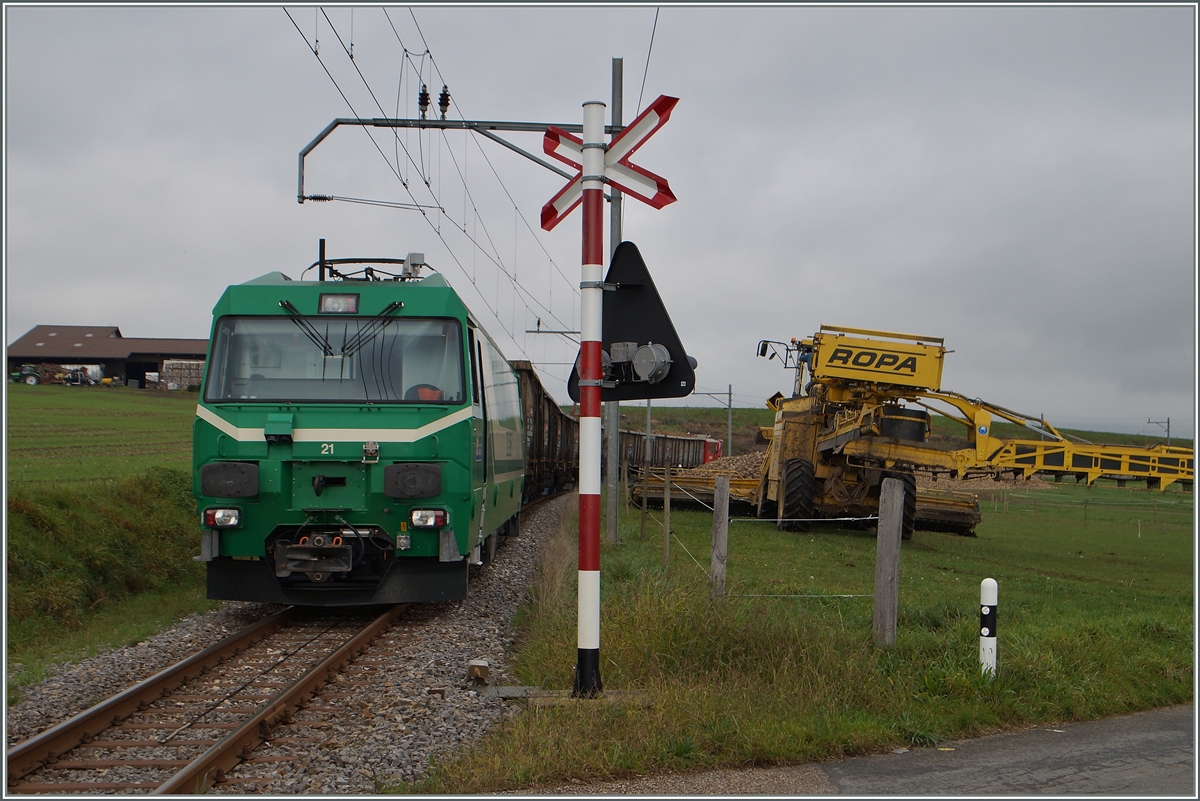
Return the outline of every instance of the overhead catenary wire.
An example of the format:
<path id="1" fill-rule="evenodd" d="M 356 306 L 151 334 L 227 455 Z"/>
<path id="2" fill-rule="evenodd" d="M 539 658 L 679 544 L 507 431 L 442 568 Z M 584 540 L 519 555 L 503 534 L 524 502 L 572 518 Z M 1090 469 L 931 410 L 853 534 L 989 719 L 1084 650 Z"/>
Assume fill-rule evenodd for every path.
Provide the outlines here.
<path id="1" fill-rule="evenodd" d="M 376 206 L 388 208 L 394 208 L 410 210 L 440 210 L 440 206 L 414 203 L 410 204 L 400 202 L 332 195 L 314 197 L 313 200 L 326 200 Z"/>
<path id="2" fill-rule="evenodd" d="M 400 175 L 398 171 L 387 158 L 370 132 L 364 128 L 371 142 L 412 200 L 414 204 L 420 205 L 407 183 Z M 340 95 L 346 103 L 352 114 L 357 118 L 359 115 L 353 105 L 314 48 L 309 44 L 309 49 L 313 52 L 318 61 Z M 423 217 L 430 226 L 446 248 L 447 252 L 461 270 L 466 273 L 461 261 L 447 242 L 439 229 L 432 223 L 423 209 L 419 209 Z M 512 335 L 499 316 L 498 312 L 479 291 L 473 280 L 472 284 L 484 305 L 488 308 L 497 322 L 511 337 Z M 307 45 L 307 39 L 285 7 L 285 13 L 296 29 L 305 40 Z"/>
<path id="3" fill-rule="evenodd" d="M 403 187 L 413 201 L 413 207 L 422 212 L 422 215 L 446 248 L 448 253 L 455 263 L 463 272 L 471 282 L 475 291 L 501 327 L 512 339 L 514 343 L 519 345 L 514 332 L 504 322 L 500 315 L 498 305 L 493 305 L 481 292 L 476 279 L 473 278 L 467 274 L 462 262 L 443 234 L 439 226 L 435 225 L 426 213 L 427 204 L 421 204 L 413 195 L 407 181 L 401 176 L 397 166 L 393 166 L 391 161 L 384 156 L 383 152 L 373 136 L 371 136 L 370 131 L 366 131 L 373 144 L 383 157 L 389 168 Z M 522 303 L 528 311 L 533 312 L 526 300 L 534 303 L 542 308 L 549 317 L 553 318 L 561 323 L 551 309 L 542 304 L 529 290 L 519 284 L 504 266 L 500 259 L 494 243 L 492 242 L 485 226 L 484 230 L 489 239 L 489 243 L 495 255 L 488 253 L 486 249 L 481 247 L 477 237 L 472 237 L 467 231 L 467 226 L 464 224 L 461 225 L 453 220 L 453 218 L 446 214 L 444 208 L 439 203 L 436 207 L 446 218 L 470 240 L 475 247 L 475 252 L 483 251 L 485 257 L 495 265 L 506 277 L 513 286 L 516 293 L 523 295 L 522 299 Z M 353 59 L 351 50 L 345 44 L 332 22 L 322 9 L 321 15 L 324 16 L 327 22 L 342 46 L 343 50 L 351 60 L 355 69 L 375 104 L 381 114 L 387 115 L 381 105 L 378 98 L 370 87 L 369 83 Z M 334 85 L 339 94 L 355 116 L 359 116 L 353 105 L 332 74 L 328 67 L 320 57 L 319 53 L 313 45 L 308 45 L 309 48 L 317 58 L 323 69 Z M 400 140 L 398 134 L 393 135 L 398 146 L 405 150 L 405 153 L 409 163 L 422 175 L 422 180 L 428 191 L 430 182 L 425 172 L 423 165 L 416 162 L 412 157 L 408 150 Z M 411 65 L 411 59 L 408 55 L 408 50 L 404 47 L 403 43 L 393 25 L 391 25 L 394 34 L 404 50 L 406 58 Z M 308 41 L 291 15 L 286 8 L 284 9 L 293 25 L 305 40 L 307 45 Z M 440 71 L 437 67 L 432 55 L 427 52 L 421 57 L 423 61 L 425 55 L 429 56 L 431 67 L 438 72 L 440 77 Z M 501 181 L 501 185 L 511 201 L 511 195 Z M 401 208 L 408 208 L 403 204 L 392 204 L 392 207 Z M 465 178 L 463 178 L 464 192 L 469 191 L 465 182 Z M 562 273 L 555 263 L 550 259 L 551 262 L 561 275 Z M 357 199 L 352 202 L 365 202 L 364 199 Z M 475 209 L 476 220 L 478 221 L 478 208 Z M 436 203 L 438 198 L 431 192 Z M 374 205 L 387 205 L 384 203 L 378 203 Z M 389 23 L 391 23 L 390 16 L 388 16 Z M 496 179 L 500 180 L 498 175 Z M 545 249 L 543 245 L 543 253 Z M 424 41 L 423 33 L 422 40 Z"/>
<path id="4" fill-rule="evenodd" d="M 442 235 L 440 230 L 429 221 L 427 215 L 424 215 L 424 209 L 429 207 L 424 204 L 420 204 L 413 195 L 407 181 L 400 175 L 398 169 L 394 168 L 391 163 L 385 158 L 385 162 L 388 163 L 389 167 L 413 200 L 413 206 L 411 207 L 422 211 L 423 215 L 431 225 L 438 236 L 446 247 L 448 252 L 461 269 L 462 265 L 457 256 L 453 251 L 449 244 Z M 322 67 L 353 114 L 357 117 L 359 116 L 353 105 L 339 85 L 313 46 L 309 44 L 309 47 L 314 53 Z M 415 167 L 422 176 L 422 183 L 425 183 L 427 188 L 429 188 L 429 182 L 425 174 L 423 166 L 418 164 L 413 159 L 407 148 L 400 142 L 398 134 L 394 134 L 395 140 L 405 152 L 409 162 Z M 353 65 L 355 69 L 375 104 L 381 114 L 386 114 L 374 92 L 370 87 L 369 83 L 355 62 Z M 322 9 L 321 13 L 325 18 L 330 27 L 333 31 L 344 51 L 353 63 L 352 52 L 341 38 L 332 22 Z M 514 333 L 506 326 L 500 317 L 498 310 L 489 303 L 480 293 L 480 297 L 504 330 L 512 337 Z M 503 272 L 508 275 L 507 271 L 498 260 L 485 252 L 489 259 Z M 477 240 L 466 233 L 466 225 L 460 227 L 456 222 L 456 227 L 460 228 L 467 237 L 479 249 L 479 244 Z M 524 287 L 521 287 L 527 297 L 542 306 L 542 304 L 535 299 Z M 367 131 L 369 137 L 382 156 L 383 154 L 373 136 Z M 303 38 L 302 32 L 285 8 L 285 12 Z M 389 204 L 393 207 L 402 208 L 408 208 L 408 206 L 403 204 Z M 435 207 L 444 214 L 444 210 L 440 205 Z M 357 199 L 352 202 L 367 202 L 363 199 Z M 546 309 L 547 314 L 554 316 L 550 310 Z M 382 202 L 375 205 L 390 205 Z M 475 289 L 478 293 L 478 286 L 476 284 Z M 333 196 L 330 196 L 330 199 L 337 199 Z M 447 216 L 453 224 L 453 219 Z M 431 64 L 433 63 L 431 55 L 430 57 Z M 493 250 L 495 249 L 494 243 L 492 244 Z M 473 279 L 473 285 L 477 283 Z M 399 37 L 397 32 L 397 38 L 400 42 Z M 304 36 L 306 43 L 308 39 Z M 405 47 L 405 53 L 407 54 L 407 50 Z M 402 40 L 400 45 L 403 47 Z M 436 196 L 433 198 L 436 200 Z"/>
<path id="5" fill-rule="evenodd" d="M 549 262 L 568 285 L 573 288 L 575 296 L 579 297 L 579 290 L 563 272 L 539 238 L 535 234 L 526 217 L 520 210 L 503 180 L 476 137 L 471 138 L 511 203 L 518 213 L 527 230 L 531 233 Z M 448 82 L 441 73 L 437 62 L 430 49 L 414 13 L 410 7 L 410 15 L 426 49 L 425 53 L 429 55 L 431 67 L 437 75 L 438 81 L 444 85 Z M 383 10 L 397 41 L 403 48 L 403 43 L 385 7 Z M 450 100 L 460 119 L 466 119 L 456 99 L 452 95 Z M 444 128 L 441 136 L 446 137 Z"/>
<path id="6" fill-rule="evenodd" d="M 358 118 L 358 114 L 353 105 L 332 74 L 314 46 L 307 43 L 307 39 L 285 7 L 285 12 L 297 31 L 304 39 L 310 50 L 314 55 L 353 115 Z M 370 132 L 364 127 L 364 131 L 373 145 L 384 159 L 393 173 L 405 188 L 414 204 L 418 203 L 417 199 L 413 196 L 406 183 L 387 158 Z"/>
<path id="7" fill-rule="evenodd" d="M 660 7 L 656 7 L 655 14 L 644 70 L 643 78 L 638 100 L 637 113 L 640 114 L 642 110 L 642 103 L 647 76 L 657 25 Z"/>
<path id="8" fill-rule="evenodd" d="M 339 42 L 375 105 L 382 116 L 387 114 L 358 65 L 353 56 L 352 45 L 348 47 L 341 37 L 335 26 L 322 8 L 321 13 L 325 18 L 331 30 Z M 415 162 L 405 146 L 405 154 L 421 176 L 424 183 L 428 186 L 428 178 L 425 170 L 423 156 L 420 163 Z M 399 133 L 393 128 L 393 137 L 399 143 Z M 418 145 L 420 145 L 420 140 L 418 136 Z M 407 181 L 405 184 L 407 189 Z"/>
<path id="9" fill-rule="evenodd" d="M 579 296 L 579 291 L 570 281 L 547 250 L 512 197 L 511 193 L 488 156 L 481 146 L 476 137 L 472 136 L 472 140 L 488 165 L 504 193 L 529 232 L 553 268 L 573 290 L 575 295 Z M 566 325 L 552 310 L 543 304 L 525 287 L 517 280 L 515 273 L 509 274 L 500 260 L 498 252 L 485 224 L 477 218 L 477 224 L 483 224 L 484 232 L 487 237 L 495 255 L 485 254 L 493 264 L 503 272 L 514 288 L 522 293 L 531 301 L 542 308 L 549 316 L 561 324 Z M 464 166 L 460 168 L 446 138 L 446 131 L 442 129 L 442 138 L 446 146 L 452 162 L 459 174 L 460 181 L 464 188 L 464 218 L 466 201 L 469 197 L 472 208 L 478 213 L 478 207 L 470 194 L 466 178 L 465 161 L 466 152 L 464 148 Z M 410 7 L 410 15 L 425 47 L 424 55 L 429 56 L 430 66 L 436 75 L 438 79 L 443 85 L 447 83 L 430 49 L 414 13 Z M 408 52 L 386 8 L 382 8 L 383 12 L 396 39 L 403 49 Z M 465 223 L 461 225 L 457 223 L 447 213 L 446 218 L 452 223 L 456 225 L 473 244 L 479 247 L 478 241 L 467 233 Z M 450 102 L 457 112 L 460 119 L 465 119 L 455 98 L 451 95 Z M 523 302 L 529 312 L 533 311 Z M 477 279 L 472 278 L 473 283 Z"/>

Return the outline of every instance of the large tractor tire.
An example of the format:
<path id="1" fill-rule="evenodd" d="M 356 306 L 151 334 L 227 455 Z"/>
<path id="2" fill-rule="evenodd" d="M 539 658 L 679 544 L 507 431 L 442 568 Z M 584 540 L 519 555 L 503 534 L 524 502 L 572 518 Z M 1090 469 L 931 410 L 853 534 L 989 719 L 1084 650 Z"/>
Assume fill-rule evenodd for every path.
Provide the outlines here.
<path id="1" fill-rule="evenodd" d="M 779 526 L 784 530 L 801 532 L 808 531 L 815 514 L 815 495 L 816 487 L 814 466 L 810 461 L 797 458 L 786 461 L 783 467 L 783 500 L 780 506 Z"/>
<path id="2" fill-rule="evenodd" d="M 904 494 L 903 517 L 901 533 L 902 540 L 911 540 L 915 529 L 917 504 L 916 491 L 916 482 L 915 477 L 911 471 L 893 471 L 885 474 L 885 478 L 892 478 L 901 480 L 904 486 Z"/>
<path id="3" fill-rule="evenodd" d="M 24 383 L 31 386 L 39 384 L 39 379 L 37 375 L 29 374 L 24 379 Z"/>

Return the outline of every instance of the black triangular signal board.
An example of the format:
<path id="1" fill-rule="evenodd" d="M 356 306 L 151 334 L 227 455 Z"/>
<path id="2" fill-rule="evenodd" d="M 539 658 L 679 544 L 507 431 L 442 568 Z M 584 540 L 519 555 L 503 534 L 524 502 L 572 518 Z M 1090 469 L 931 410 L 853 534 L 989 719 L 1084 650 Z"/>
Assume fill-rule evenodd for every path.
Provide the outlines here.
<path id="1" fill-rule="evenodd" d="M 602 344 L 604 373 L 601 401 L 616 401 L 684 397 L 692 393 L 695 385 L 695 360 L 687 355 L 637 247 L 633 242 L 623 241 L 614 253 L 604 284 L 613 289 L 604 293 L 602 319 Z M 579 369 L 578 357 L 568 382 L 568 393 L 573 401 L 579 402 Z"/>

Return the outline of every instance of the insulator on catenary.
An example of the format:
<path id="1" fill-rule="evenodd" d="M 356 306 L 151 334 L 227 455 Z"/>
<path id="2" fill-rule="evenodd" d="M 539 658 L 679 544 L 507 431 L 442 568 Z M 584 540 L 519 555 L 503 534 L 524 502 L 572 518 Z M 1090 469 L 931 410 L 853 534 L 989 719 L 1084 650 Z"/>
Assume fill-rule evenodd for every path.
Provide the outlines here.
<path id="1" fill-rule="evenodd" d="M 446 115 L 449 109 L 450 103 L 450 94 L 446 85 L 444 83 L 439 98 L 439 107 L 442 121 L 446 119 Z"/>
<path id="2" fill-rule="evenodd" d="M 328 202 L 333 200 L 333 195 L 317 194 L 315 195 L 306 195 L 305 200 L 320 202 Z"/>
<path id="3" fill-rule="evenodd" d="M 418 103 L 420 111 L 420 115 L 421 119 L 425 119 L 430 105 L 430 95 L 426 85 L 422 83 L 418 98 Z"/>

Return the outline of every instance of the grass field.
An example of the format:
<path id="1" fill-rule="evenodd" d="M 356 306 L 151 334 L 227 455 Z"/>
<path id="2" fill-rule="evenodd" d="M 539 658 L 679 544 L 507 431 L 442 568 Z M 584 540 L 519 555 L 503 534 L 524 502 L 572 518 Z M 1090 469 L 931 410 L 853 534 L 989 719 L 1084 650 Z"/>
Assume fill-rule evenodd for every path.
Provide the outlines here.
<path id="1" fill-rule="evenodd" d="M 633 691 L 624 702 L 576 701 L 566 706 L 536 707 L 414 789 L 418 792 L 481 793 L 545 782 L 588 781 L 661 771 L 819 760 L 1057 721 L 1081 720 L 1193 700 L 1193 515 L 1191 494 L 1061 486 L 982 497 L 984 520 L 975 539 L 921 531 L 903 547 L 898 644 L 888 652 L 874 648 L 871 631 L 875 533 L 828 528 L 804 534 L 785 533 L 754 519 L 730 522 L 726 599 L 709 601 L 710 514 L 674 509 L 669 570 L 662 567 L 662 528 L 653 520 L 642 542 L 637 511 L 620 521 L 621 543 L 602 552 L 601 674 L 606 691 Z M 516 663 L 521 683 L 569 690 L 576 653 L 574 531 L 570 522 L 522 621 Z M 987 576 L 999 581 L 999 675 L 992 682 L 981 678 L 978 661 L 978 585 Z"/>
<path id="2" fill-rule="evenodd" d="M 83 481 L 136 475 L 151 467 L 165 467 L 189 471 L 191 467 L 191 425 L 196 413 L 197 393 L 136 390 L 125 387 L 71 387 L 60 385 L 7 385 L 7 476 L 9 482 L 46 482 Z"/>

